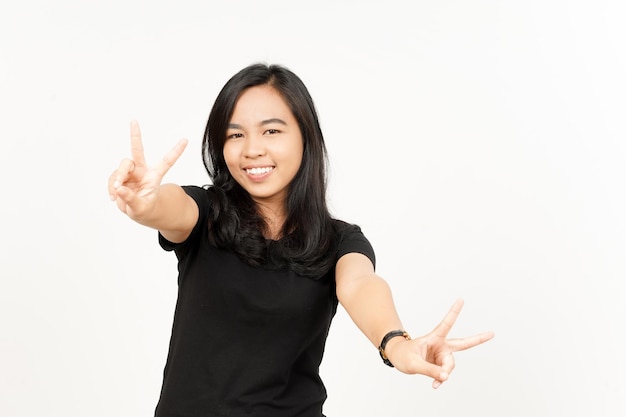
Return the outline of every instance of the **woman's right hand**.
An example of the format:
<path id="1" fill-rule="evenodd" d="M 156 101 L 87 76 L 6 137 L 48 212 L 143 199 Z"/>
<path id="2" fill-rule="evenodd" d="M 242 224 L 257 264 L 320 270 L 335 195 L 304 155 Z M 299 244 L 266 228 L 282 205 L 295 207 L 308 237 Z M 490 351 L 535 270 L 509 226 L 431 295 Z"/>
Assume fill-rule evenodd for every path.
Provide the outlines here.
<path id="1" fill-rule="evenodd" d="M 123 159 L 119 166 L 111 175 L 108 182 L 108 190 L 111 200 L 116 202 L 117 207 L 132 219 L 141 223 L 152 214 L 157 204 L 161 182 L 165 175 L 178 159 L 187 145 L 187 139 L 180 140 L 163 158 L 159 163 L 152 167 L 147 166 L 144 155 L 140 129 L 137 121 L 132 121 L 130 128 L 131 150 L 132 159 Z"/>

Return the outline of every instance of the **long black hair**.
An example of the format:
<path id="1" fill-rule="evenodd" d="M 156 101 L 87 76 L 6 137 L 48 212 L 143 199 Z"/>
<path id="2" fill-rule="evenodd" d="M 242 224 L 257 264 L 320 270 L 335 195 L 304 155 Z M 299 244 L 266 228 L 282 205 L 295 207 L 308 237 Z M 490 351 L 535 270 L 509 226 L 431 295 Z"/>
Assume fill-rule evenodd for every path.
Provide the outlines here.
<path id="1" fill-rule="evenodd" d="M 326 203 L 326 179 L 327 153 L 316 109 L 307 88 L 299 77 L 287 68 L 279 65 L 253 64 L 239 71 L 226 83 L 218 95 L 210 113 L 202 144 L 203 162 L 213 184 L 209 189 L 213 202 L 213 209 L 209 225 L 209 237 L 214 246 L 232 250 L 250 265 L 291 269 L 303 276 L 320 277 L 334 265 L 334 260 L 329 255 L 333 242 L 333 222 Z M 268 241 L 263 234 L 266 224 L 249 194 L 234 180 L 227 167 L 223 153 L 227 129 L 237 101 L 243 92 L 249 88 L 268 84 L 281 94 L 298 123 L 303 141 L 303 156 L 301 166 L 289 186 L 286 202 L 286 220 L 282 228 L 280 241 Z"/>

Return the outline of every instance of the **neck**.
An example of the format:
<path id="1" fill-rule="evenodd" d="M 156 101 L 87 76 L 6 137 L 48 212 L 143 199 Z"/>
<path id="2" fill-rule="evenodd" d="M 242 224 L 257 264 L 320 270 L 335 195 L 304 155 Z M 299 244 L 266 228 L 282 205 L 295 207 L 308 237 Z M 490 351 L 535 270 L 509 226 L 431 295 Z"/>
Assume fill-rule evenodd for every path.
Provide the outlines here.
<path id="1" fill-rule="evenodd" d="M 286 211 L 284 206 L 279 206 L 257 203 L 257 207 L 261 216 L 265 222 L 266 227 L 263 233 L 266 238 L 276 240 L 280 239 L 283 235 L 282 231 L 286 218 Z"/>

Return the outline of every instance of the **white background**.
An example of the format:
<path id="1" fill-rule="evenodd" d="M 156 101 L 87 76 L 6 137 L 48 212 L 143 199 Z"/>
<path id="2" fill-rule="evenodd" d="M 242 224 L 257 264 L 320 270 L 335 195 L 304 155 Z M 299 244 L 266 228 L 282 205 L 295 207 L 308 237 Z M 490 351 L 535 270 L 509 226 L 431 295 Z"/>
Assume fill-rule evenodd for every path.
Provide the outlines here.
<path id="1" fill-rule="evenodd" d="M 330 395 L 324 410 L 329 417 L 397 415 L 412 416 L 623 416 L 626 412 L 625 352 L 626 194 L 626 54 L 625 5 L 620 0 L 440 1 L 176 1 L 4 1 L 0 7 L 0 174 L 1 187 L 0 308 L 0 415 L 4 417 L 43 416 L 151 416 L 158 397 L 176 294 L 176 257 L 159 249 L 156 233 L 128 221 L 108 199 L 105 180 L 121 159 L 129 155 L 128 128 L 130 119 L 139 119 L 149 160 L 155 161 L 182 136 L 191 144 L 165 180 L 198 186 L 207 182 L 200 155 L 201 136 L 212 102 L 226 80 L 244 66 L 257 61 L 285 64 L 302 77 L 315 99 L 331 155 L 329 204 L 337 217 L 360 224 L 377 251 L 379 273 L 389 281 L 406 328 L 415 336 L 430 331 L 458 296 L 467 303 L 451 336 L 465 336 L 490 329 L 497 333 L 493 342 L 457 355 L 457 369 L 439 390 L 431 390 L 428 377 L 404 375 L 383 365 L 375 349 L 340 310 L 331 329 L 322 373 Z"/>

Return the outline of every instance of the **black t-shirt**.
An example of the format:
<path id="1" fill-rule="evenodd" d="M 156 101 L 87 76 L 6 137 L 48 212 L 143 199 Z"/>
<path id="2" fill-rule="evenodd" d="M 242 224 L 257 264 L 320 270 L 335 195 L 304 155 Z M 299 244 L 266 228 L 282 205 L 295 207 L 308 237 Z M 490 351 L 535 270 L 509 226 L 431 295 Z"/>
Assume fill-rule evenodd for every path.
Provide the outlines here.
<path id="1" fill-rule="evenodd" d="M 207 217 L 211 209 L 206 189 L 188 185 L 185 190 L 199 205 L 199 220 L 188 239 L 180 244 L 174 244 L 159 236 L 160 245 L 166 250 L 174 250 L 179 262 L 178 297 L 160 399 L 155 412 L 155 417 L 322 417 L 322 405 L 326 398 L 326 391 L 318 373 L 330 324 L 337 308 L 334 269 L 318 279 L 302 277 L 291 271 L 255 268 L 245 263 L 234 253 L 213 247 L 209 244 Z M 358 252 L 375 261 L 373 249 L 358 227 L 336 220 L 335 225 L 337 243 L 336 260 L 347 253 Z"/>

